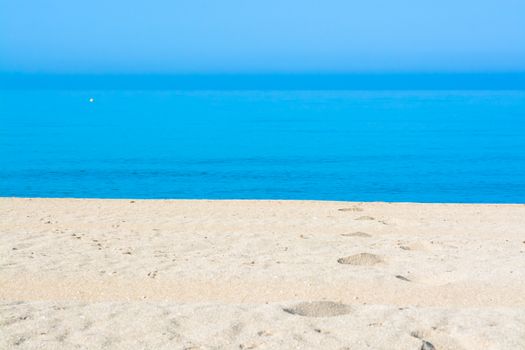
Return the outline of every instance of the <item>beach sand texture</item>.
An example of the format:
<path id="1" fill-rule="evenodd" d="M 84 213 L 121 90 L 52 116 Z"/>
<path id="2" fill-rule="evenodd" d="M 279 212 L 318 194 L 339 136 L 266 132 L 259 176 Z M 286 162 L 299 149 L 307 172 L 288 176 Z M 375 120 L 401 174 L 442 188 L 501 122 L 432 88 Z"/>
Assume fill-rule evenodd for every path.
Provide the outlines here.
<path id="1" fill-rule="evenodd" d="M 525 205 L 478 205 L 293 201 L 242 201 L 39 199 L 1 198 L 0 206 L 0 349 L 99 349 L 437 349 L 525 349 Z"/>

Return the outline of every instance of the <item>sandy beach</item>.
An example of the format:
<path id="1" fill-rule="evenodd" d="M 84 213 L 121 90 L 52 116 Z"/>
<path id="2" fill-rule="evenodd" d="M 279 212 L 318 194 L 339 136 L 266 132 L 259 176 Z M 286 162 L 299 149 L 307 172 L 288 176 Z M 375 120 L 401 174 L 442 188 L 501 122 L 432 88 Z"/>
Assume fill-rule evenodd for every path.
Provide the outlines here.
<path id="1" fill-rule="evenodd" d="M 286 201 L 103 200 L 89 199 L 37 199 L 1 198 L 0 206 L 0 349 L 42 349 L 277 349 L 525 349 L 525 205 L 484 205 Z"/>

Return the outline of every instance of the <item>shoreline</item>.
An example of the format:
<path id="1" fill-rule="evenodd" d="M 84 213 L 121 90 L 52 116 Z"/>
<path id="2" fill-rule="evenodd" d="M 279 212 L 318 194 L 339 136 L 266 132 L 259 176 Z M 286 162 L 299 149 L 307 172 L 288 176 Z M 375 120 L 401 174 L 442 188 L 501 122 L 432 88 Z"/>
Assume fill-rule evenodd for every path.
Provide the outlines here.
<path id="1" fill-rule="evenodd" d="M 139 201 L 150 202 L 154 201 L 163 202 L 247 202 L 285 202 L 324 203 L 357 204 L 403 204 L 426 205 L 477 205 L 484 206 L 488 205 L 507 206 L 525 206 L 525 203 L 517 202 L 428 202 L 406 201 L 382 201 L 378 200 L 374 201 L 344 200 L 320 199 L 263 199 L 251 198 L 247 199 L 239 198 L 140 198 L 128 197 L 122 198 L 90 197 L 35 197 L 13 196 L 0 196 L 0 200 L 56 200 L 89 201 Z"/>

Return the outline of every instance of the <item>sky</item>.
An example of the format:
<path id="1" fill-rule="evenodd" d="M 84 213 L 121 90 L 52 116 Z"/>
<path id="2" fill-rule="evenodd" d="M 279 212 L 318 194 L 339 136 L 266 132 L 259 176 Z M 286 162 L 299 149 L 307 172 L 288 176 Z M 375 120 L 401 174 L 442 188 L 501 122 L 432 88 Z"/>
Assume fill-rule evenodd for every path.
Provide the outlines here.
<path id="1" fill-rule="evenodd" d="M 271 0 L 93 0 L 87 1 L 65 0 L 0 0 L 0 73 L 278 73 L 403 72 L 525 72 L 525 0 L 520 0 Z"/>

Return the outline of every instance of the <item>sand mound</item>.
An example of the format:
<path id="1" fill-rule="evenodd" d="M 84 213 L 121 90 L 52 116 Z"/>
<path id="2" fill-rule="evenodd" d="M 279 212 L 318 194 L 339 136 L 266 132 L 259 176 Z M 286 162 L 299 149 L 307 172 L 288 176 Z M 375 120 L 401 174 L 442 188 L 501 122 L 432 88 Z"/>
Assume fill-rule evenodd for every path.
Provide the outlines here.
<path id="1" fill-rule="evenodd" d="M 343 315 L 351 313 L 351 307 L 345 304 L 328 301 L 318 301 L 316 302 L 304 302 L 297 304 L 290 308 L 284 308 L 283 310 L 288 313 L 295 315 L 303 316 L 308 317 L 330 317 Z"/>
<path id="2" fill-rule="evenodd" d="M 379 256 L 373 254 L 367 253 L 361 253 L 349 256 L 338 259 L 337 262 L 341 264 L 357 265 L 364 266 L 370 266 L 384 262 L 383 261 L 383 259 Z"/>

